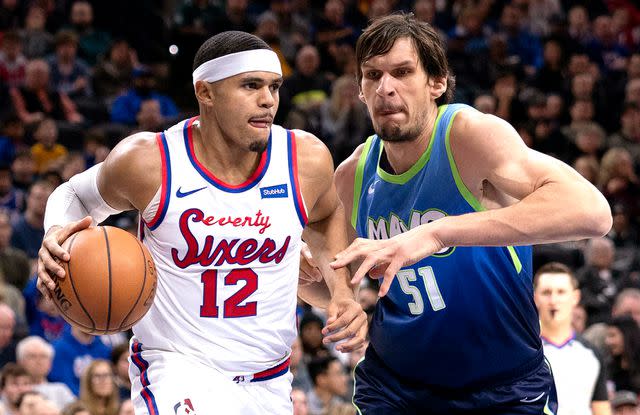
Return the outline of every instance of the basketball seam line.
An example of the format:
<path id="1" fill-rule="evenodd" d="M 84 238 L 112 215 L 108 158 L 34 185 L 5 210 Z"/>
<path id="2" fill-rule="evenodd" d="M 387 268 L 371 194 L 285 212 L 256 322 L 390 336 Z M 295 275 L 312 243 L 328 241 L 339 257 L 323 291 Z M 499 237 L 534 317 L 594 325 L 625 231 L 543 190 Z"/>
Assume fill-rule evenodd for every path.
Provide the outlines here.
<path id="1" fill-rule="evenodd" d="M 67 269 L 69 274 L 68 276 L 71 286 L 81 308 L 88 317 L 92 324 L 92 331 L 95 331 L 97 327 L 95 322 L 84 306 L 79 296 L 75 287 L 71 273 L 71 263 L 69 260 Z M 73 244 L 77 235 L 77 233 L 72 236 L 69 246 L 69 252 L 71 252 Z"/>
<path id="2" fill-rule="evenodd" d="M 142 245 L 140 241 L 136 239 L 142 254 L 143 258 L 143 266 L 144 270 L 143 277 L 143 283 L 141 289 L 135 302 L 133 306 L 128 313 L 121 322 L 121 327 L 125 323 L 130 316 L 132 314 L 141 298 L 144 291 L 145 285 L 146 287 L 147 267 L 146 256 Z"/>
<path id="3" fill-rule="evenodd" d="M 111 267 L 110 248 L 108 235 L 105 227 L 102 227 L 102 229 L 105 240 L 107 254 L 108 270 L 108 300 L 107 321 L 105 331 L 109 331 L 110 329 L 111 310 L 112 304 L 112 272 Z"/>

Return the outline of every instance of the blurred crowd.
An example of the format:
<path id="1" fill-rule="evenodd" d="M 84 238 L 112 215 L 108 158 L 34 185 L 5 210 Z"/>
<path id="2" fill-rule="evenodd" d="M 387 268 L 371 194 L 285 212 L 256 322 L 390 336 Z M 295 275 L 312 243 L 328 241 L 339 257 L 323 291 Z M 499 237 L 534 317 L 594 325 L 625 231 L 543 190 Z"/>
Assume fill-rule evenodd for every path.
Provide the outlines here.
<path id="1" fill-rule="evenodd" d="M 355 42 L 368 21 L 395 11 L 413 12 L 417 18 L 436 26 L 445 43 L 457 86 L 455 100 L 510 121 L 528 146 L 568 163 L 602 191 L 612 205 L 614 227 L 605 238 L 534 247 L 534 268 L 555 260 L 568 266 L 577 276 L 582 301 L 574 311 L 574 329 L 597 347 L 607 374 L 609 395 L 616 410 L 637 410 L 640 387 L 640 59 L 640 2 L 632 0 L 579 1 L 567 0 L 261 0 L 152 0 L 100 2 L 96 0 L 0 0 L 0 413 L 28 415 L 61 414 L 98 415 L 132 414 L 127 367 L 129 333 L 97 338 L 70 327 L 35 289 L 34 264 L 43 235 L 43 218 L 47 198 L 56 186 L 104 159 L 121 138 L 138 131 L 159 131 L 198 112 L 191 82 L 192 60 L 199 45 L 211 35 L 227 30 L 250 31 L 265 40 L 279 56 L 285 77 L 276 123 L 310 131 L 326 142 L 338 165 L 372 132 L 366 108 L 359 100 L 355 75 Z M 291 369 L 294 375 L 293 401 L 296 415 L 352 414 L 350 373 L 363 352 L 344 355 L 321 343 L 325 314 L 301 302 L 298 307 L 300 335 L 293 347 Z M 370 315 L 377 300 L 376 282 L 367 280 L 358 293 L 360 303 Z M 110 224 L 135 232 L 137 216 L 123 213 L 108 220 Z"/>

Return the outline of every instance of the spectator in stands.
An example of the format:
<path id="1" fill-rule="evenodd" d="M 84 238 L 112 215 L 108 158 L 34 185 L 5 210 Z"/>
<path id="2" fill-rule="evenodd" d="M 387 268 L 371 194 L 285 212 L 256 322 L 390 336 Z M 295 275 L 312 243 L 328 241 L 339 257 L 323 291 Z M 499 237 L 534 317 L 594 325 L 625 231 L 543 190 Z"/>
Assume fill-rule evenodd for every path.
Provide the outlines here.
<path id="1" fill-rule="evenodd" d="M 29 62 L 26 67 L 26 74 L 24 86 L 17 88 L 12 88 L 10 92 L 13 105 L 17 114 L 24 123 L 28 125 L 41 121 L 45 116 L 49 116 L 53 118 L 57 121 L 64 121 L 74 124 L 81 123 L 83 119 L 82 115 L 78 112 L 74 103 L 67 95 L 54 90 L 49 87 L 50 75 L 50 68 L 45 60 L 36 59 Z"/>
<path id="2" fill-rule="evenodd" d="M 13 114 L 6 117 L 2 122 L 2 129 L 0 132 L 0 164 L 6 165 L 10 165 L 18 151 L 24 150 L 28 148 L 25 142 L 25 130 L 24 125 L 20 119 L 20 118 Z"/>
<path id="3" fill-rule="evenodd" d="M 605 149 L 605 130 L 596 123 L 588 122 L 576 129 L 575 148 L 578 153 L 573 155 L 573 161 L 581 156 L 588 156 L 596 160 L 600 159 Z"/>
<path id="4" fill-rule="evenodd" d="M 140 108 L 136 116 L 137 126 L 136 130 L 141 131 L 162 131 L 164 128 L 168 121 L 162 116 L 161 105 L 159 101 L 155 99 L 148 99 L 141 102 Z"/>
<path id="5" fill-rule="evenodd" d="M 322 329 L 324 324 L 321 318 L 313 312 L 307 312 L 300 321 L 299 328 L 300 337 L 305 361 L 311 360 L 316 357 L 327 356 L 329 352 L 322 342 Z"/>
<path id="6" fill-rule="evenodd" d="M 349 156 L 361 142 L 363 137 L 369 136 L 371 127 L 366 106 L 360 100 L 358 96 L 358 88 L 352 75 L 343 75 L 334 81 L 330 98 L 323 103 L 320 109 L 321 119 L 322 138 L 332 151 L 335 163 Z"/>
<path id="7" fill-rule="evenodd" d="M 630 153 L 625 149 L 621 147 L 613 147 L 604 154 L 601 161 L 598 186 L 611 205 L 621 204 L 629 212 L 630 217 L 637 218 L 640 214 L 640 198 L 637 197 L 640 192 L 640 181 L 634 170 L 633 162 Z"/>
<path id="8" fill-rule="evenodd" d="M 33 415 L 39 402 L 45 399 L 40 393 L 34 390 L 30 390 L 20 395 L 17 405 L 19 415 Z"/>
<path id="9" fill-rule="evenodd" d="M 112 367 L 109 361 L 101 359 L 96 359 L 91 362 L 82 375 L 80 390 L 80 399 L 86 406 L 92 415 L 117 415 L 120 402 L 118 390 L 114 381 L 114 376 Z"/>
<path id="10" fill-rule="evenodd" d="M 105 53 L 109 46 L 111 40 L 110 35 L 106 32 L 96 29 L 93 24 L 94 16 L 93 11 L 93 7 L 89 1 L 83 0 L 74 1 L 71 7 L 70 18 L 70 23 L 73 29 L 78 36 L 79 55 L 91 66 L 96 64 L 98 57 Z"/>
<path id="11" fill-rule="evenodd" d="M 224 13 L 216 19 L 216 21 L 211 29 L 210 36 L 224 31 L 237 30 L 252 33 L 255 31 L 255 25 L 252 21 L 251 17 L 247 11 L 249 4 L 248 0 L 226 0 L 225 2 Z"/>
<path id="12" fill-rule="evenodd" d="M 608 324 L 605 342 L 609 355 L 608 373 L 610 378 L 614 384 L 616 390 L 630 390 L 636 393 L 640 390 L 640 328 L 634 319 L 629 316 L 614 317 Z"/>
<path id="13" fill-rule="evenodd" d="M 636 288 L 628 288 L 621 291 L 616 298 L 612 310 L 612 317 L 616 317 L 629 316 L 633 318 L 640 328 L 640 289 Z"/>
<path id="14" fill-rule="evenodd" d="M 92 415 L 87 408 L 85 404 L 80 401 L 75 401 L 63 408 L 62 415 Z"/>
<path id="15" fill-rule="evenodd" d="M 78 37 L 74 31 L 63 30 L 56 34 L 55 41 L 55 53 L 47 60 L 50 70 L 50 86 L 75 101 L 81 98 L 86 98 L 92 95 L 91 87 L 90 70 L 89 65 L 77 56 L 78 48 Z"/>
<path id="16" fill-rule="evenodd" d="M 54 350 L 51 345 L 40 337 L 36 336 L 30 336 L 17 343 L 16 352 L 17 363 L 22 365 L 28 373 L 33 383 L 33 390 L 39 392 L 42 396 L 56 404 L 57 408 L 62 408 L 75 400 L 75 397 L 71 391 L 65 384 L 58 382 L 48 382 L 47 377 L 51 370 L 53 360 Z"/>
<path id="17" fill-rule="evenodd" d="M 611 15 L 600 15 L 594 19 L 593 24 L 592 37 L 586 46 L 586 48 L 592 61 L 598 64 L 603 73 L 621 72 L 625 70 L 629 53 L 627 49 L 619 40 L 619 34 L 614 32 Z"/>
<path id="18" fill-rule="evenodd" d="M 613 415 L 640 415 L 640 406 L 639 406 L 637 394 L 631 391 L 622 390 L 615 392 L 611 404 L 613 411 Z"/>
<path id="19" fill-rule="evenodd" d="M 576 334 L 581 334 L 585 331 L 586 327 L 587 319 L 588 318 L 586 310 L 583 305 L 579 303 L 574 308 L 572 315 L 572 321 L 571 325 Z"/>
<path id="20" fill-rule="evenodd" d="M 574 41 L 579 45 L 585 46 L 592 38 L 591 28 L 591 24 L 587 10 L 583 5 L 577 5 L 568 10 L 568 32 L 573 41 Z"/>
<path id="21" fill-rule="evenodd" d="M 609 137 L 608 142 L 609 146 L 614 147 L 621 147 L 626 149 L 631 155 L 636 168 L 640 167 L 640 106 L 636 103 L 632 102 L 628 102 L 624 104 L 620 114 L 620 130 Z"/>
<path id="22" fill-rule="evenodd" d="M 16 323 L 16 319 L 15 312 L 5 303 L 0 303 L 0 367 L 1 367 L 10 362 L 15 362 L 16 358 L 16 343 L 14 339 L 14 335 Z"/>
<path id="23" fill-rule="evenodd" d="M 9 215 L 6 211 L 0 210 L 0 272 L 4 277 L 5 282 L 21 290 L 25 287 L 30 275 L 30 266 L 28 258 L 24 252 L 11 246 L 10 244 L 12 236 L 11 220 Z"/>
<path id="24" fill-rule="evenodd" d="M 542 49 L 538 38 L 530 33 L 522 24 L 522 13 L 516 5 L 507 3 L 503 7 L 499 23 L 498 31 L 507 36 L 508 54 L 515 59 L 519 60 L 524 67 L 526 73 L 531 76 L 535 74 L 538 68 L 542 67 Z"/>
<path id="25" fill-rule="evenodd" d="M 4 415 L 18 415 L 18 402 L 21 395 L 26 392 L 32 390 L 32 382 L 24 367 L 15 363 L 6 363 L 2 369 L 0 377 L 0 385 L 1 397 L 0 408 L 4 410 Z"/>
<path id="26" fill-rule="evenodd" d="M 308 373 L 307 366 L 303 358 L 303 353 L 301 341 L 299 336 L 297 336 L 294 341 L 291 347 L 290 364 L 290 371 L 293 375 L 292 386 L 294 388 L 300 389 L 305 392 L 308 392 L 312 387 L 312 383 Z"/>
<path id="27" fill-rule="evenodd" d="M 314 386 L 312 390 L 307 393 L 308 404 L 311 415 L 320 415 L 333 404 L 338 404 L 344 402 L 344 397 L 347 392 L 347 377 L 345 369 L 340 361 L 335 356 L 325 356 L 312 359 L 308 365 L 309 373 Z"/>
<path id="28" fill-rule="evenodd" d="M 58 309 L 52 301 L 44 297 L 36 287 L 36 278 L 32 278 L 28 282 L 23 292 L 25 300 L 27 321 L 29 328 L 29 334 L 44 338 L 47 342 L 53 342 L 62 336 L 66 324 L 65 320 L 61 317 Z"/>
<path id="29" fill-rule="evenodd" d="M 562 264 L 551 262 L 539 268 L 534 277 L 534 299 L 540 316 L 542 341 L 545 355 L 552 366 L 558 397 L 558 402 L 562 402 L 564 408 L 570 409 L 576 413 L 591 413 L 595 415 L 610 415 L 610 407 L 607 395 L 605 368 L 599 355 L 595 348 L 574 332 L 572 325 L 573 312 L 580 299 L 580 293 L 577 280 L 569 268 Z M 566 413 L 559 409 L 558 415 Z"/>
<path id="30" fill-rule="evenodd" d="M 26 67 L 27 61 L 23 53 L 23 41 L 18 32 L 12 31 L 4 34 L 2 38 L 2 47 L 0 51 L 0 80 L 10 87 L 18 87 L 22 86 L 25 80 Z"/>
<path id="31" fill-rule="evenodd" d="M 85 333 L 74 327 L 68 327 L 63 333 L 62 337 L 52 343 L 55 353 L 52 368 L 49 377 L 50 381 L 62 382 L 66 384 L 76 396 L 80 393 L 80 379 L 85 370 L 94 359 L 108 359 L 110 355 L 110 350 L 98 337 Z"/>
<path id="32" fill-rule="evenodd" d="M 20 190 L 25 193 L 26 193 L 33 183 L 35 179 L 36 171 L 35 163 L 31 154 L 30 149 L 25 149 L 16 153 L 16 155 L 11 164 L 11 171 L 13 180 L 13 184 L 15 188 Z"/>
<path id="33" fill-rule="evenodd" d="M 295 70 L 283 85 L 280 91 L 280 106 L 276 117 L 285 120 L 290 126 L 297 122 L 296 128 L 304 128 L 308 131 L 315 131 L 320 137 L 320 114 L 319 109 L 328 98 L 331 88 L 331 82 L 325 73 L 320 71 L 320 57 L 317 47 L 310 45 L 306 45 L 297 52 Z"/>
<path id="34" fill-rule="evenodd" d="M 268 10 L 258 15 L 256 30 L 254 34 L 266 42 L 277 55 L 280 62 L 283 76 L 285 78 L 289 77 L 292 73 L 293 69 L 289 64 L 280 45 L 280 29 L 278 16 L 273 12 Z"/>
<path id="35" fill-rule="evenodd" d="M 131 383 L 128 374 L 129 363 L 128 359 L 130 355 L 128 341 L 114 347 L 111 352 L 111 362 L 114 369 L 114 378 L 119 394 L 120 400 L 125 400 L 131 396 Z"/>
<path id="36" fill-rule="evenodd" d="M 598 322 L 606 321 L 610 317 L 612 303 L 618 291 L 617 284 L 621 276 L 620 272 L 612 268 L 613 262 L 615 255 L 615 247 L 610 239 L 603 237 L 590 239 L 587 246 L 585 254 L 586 258 L 586 265 L 578 270 L 576 274 L 580 284 L 582 299 L 589 316 L 589 320 L 588 325 Z"/>
<path id="37" fill-rule="evenodd" d="M 124 399 L 121 403 L 117 414 L 120 415 L 135 415 L 134 408 L 134 406 L 131 400 L 132 399 L 126 398 L 128 399 Z"/>
<path id="38" fill-rule="evenodd" d="M 293 415 L 309 415 L 309 410 L 307 396 L 304 390 L 293 387 L 291 394 L 291 398 L 293 405 Z"/>
<path id="39" fill-rule="evenodd" d="M 10 167 L 7 165 L 0 165 L 0 208 L 7 211 L 10 215 L 15 216 L 24 209 L 25 201 L 25 196 L 23 192 L 13 187 Z"/>
<path id="40" fill-rule="evenodd" d="M 24 43 L 24 53 L 27 58 L 32 59 L 40 58 L 46 55 L 51 51 L 54 40 L 54 36 L 46 30 L 46 13 L 37 3 L 29 5 L 25 19 L 25 26 L 21 33 Z"/>
<path id="41" fill-rule="evenodd" d="M 115 98 L 126 93 L 132 82 L 133 78 L 132 74 L 135 67 L 139 66 L 136 52 L 125 39 L 122 38 L 114 40 L 104 57 L 98 63 L 94 68 L 93 81 L 93 88 L 96 95 L 104 100 L 109 107 Z"/>
<path id="42" fill-rule="evenodd" d="M 54 189 L 52 185 L 48 182 L 43 180 L 38 180 L 30 188 L 27 194 L 25 211 L 14 224 L 11 245 L 25 252 L 29 258 L 33 259 L 37 258 L 37 254 L 40 247 L 40 242 L 44 236 L 44 216 L 47 199 Z"/>
<path id="43" fill-rule="evenodd" d="M 34 132 L 34 138 L 36 142 L 31 148 L 31 152 L 35 163 L 37 172 L 41 174 L 51 169 L 56 170 L 60 167 L 66 156 L 68 151 L 64 146 L 58 143 L 58 129 L 54 120 L 50 118 L 45 118 L 39 122 Z"/>
<path id="44" fill-rule="evenodd" d="M 598 159 L 590 156 L 579 156 L 574 160 L 572 167 L 593 185 L 597 185 L 599 171 L 600 167 Z"/>
<path id="45" fill-rule="evenodd" d="M 21 3 L 17 0 L 3 0 L 0 4 L 0 32 L 4 32 L 8 30 L 16 29 L 19 27 L 21 14 Z"/>
<path id="46" fill-rule="evenodd" d="M 167 120 L 173 119 L 178 116 L 178 110 L 172 99 L 156 90 L 156 83 L 151 69 L 147 67 L 139 67 L 133 70 L 133 88 L 131 88 L 124 94 L 116 98 L 111 109 L 111 121 L 133 126 L 136 122 L 136 116 L 140 110 L 142 102 L 150 99 L 157 100 L 160 104 L 162 116 Z"/>

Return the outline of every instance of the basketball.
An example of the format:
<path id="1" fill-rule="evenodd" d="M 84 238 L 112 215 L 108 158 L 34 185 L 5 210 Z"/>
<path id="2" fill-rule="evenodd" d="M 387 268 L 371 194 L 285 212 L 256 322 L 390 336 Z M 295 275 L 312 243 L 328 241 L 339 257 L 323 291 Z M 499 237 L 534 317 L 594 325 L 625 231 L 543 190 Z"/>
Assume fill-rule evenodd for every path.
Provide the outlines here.
<path id="1" fill-rule="evenodd" d="M 154 300 L 157 281 L 155 266 L 151 256 L 146 247 L 133 235 L 119 228 L 108 226 L 98 226 L 85 229 L 70 236 L 61 246 L 70 254 L 70 262 L 60 262 L 65 271 L 65 278 L 54 278 L 55 288 L 50 294 L 53 301 L 65 320 L 85 332 L 92 334 L 110 334 L 127 330 L 144 316 Z"/>

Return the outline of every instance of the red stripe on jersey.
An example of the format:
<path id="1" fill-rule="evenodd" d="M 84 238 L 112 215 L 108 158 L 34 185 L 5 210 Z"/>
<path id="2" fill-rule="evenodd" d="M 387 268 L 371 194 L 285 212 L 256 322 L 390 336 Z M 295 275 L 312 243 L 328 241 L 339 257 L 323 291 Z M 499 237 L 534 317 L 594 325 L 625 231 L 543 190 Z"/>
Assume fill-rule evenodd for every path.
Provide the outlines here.
<path id="1" fill-rule="evenodd" d="M 293 173 L 294 185 L 296 192 L 296 202 L 298 206 L 299 212 L 301 213 L 305 226 L 308 222 L 308 218 L 306 210 L 303 201 L 301 192 L 301 188 L 299 183 L 298 172 L 297 153 L 297 149 L 295 133 L 292 131 L 290 131 L 291 137 L 291 149 L 292 165 Z"/>

